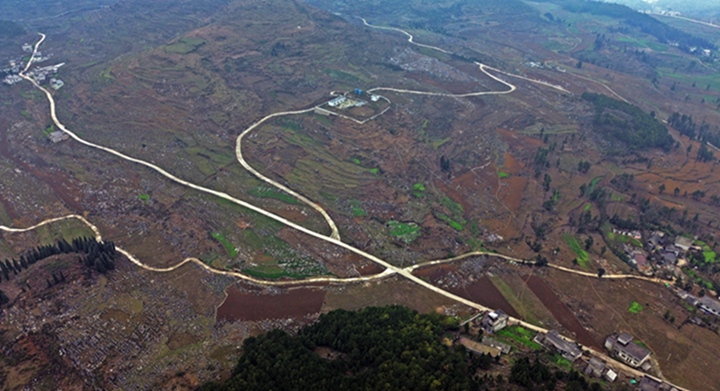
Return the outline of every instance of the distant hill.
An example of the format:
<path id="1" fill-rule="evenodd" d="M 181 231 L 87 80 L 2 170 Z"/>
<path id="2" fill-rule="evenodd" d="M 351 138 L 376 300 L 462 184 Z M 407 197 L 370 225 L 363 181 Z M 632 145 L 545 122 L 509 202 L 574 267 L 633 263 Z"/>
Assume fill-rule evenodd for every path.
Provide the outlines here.
<path id="1" fill-rule="evenodd" d="M 592 1 L 574 0 L 537 0 L 541 2 L 552 3 L 560 5 L 566 10 L 571 12 L 610 17 L 622 20 L 627 24 L 636 28 L 645 33 L 653 36 L 662 43 L 675 44 L 681 49 L 690 53 L 695 52 L 697 48 L 712 49 L 717 49 L 713 43 L 670 26 L 649 15 L 644 14 L 626 6 L 619 4 L 612 4 Z"/>
<path id="2" fill-rule="evenodd" d="M 3 0 L 0 4 L 0 15 L 2 15 L 3 19 L 17 21 L 29 21 L 42 20 L 85 11 L 97 9 L 117 3 L 117 0 L 83 0 L 67 1 L 45 0 L 28 1 L 18 0 Z"/>
<path id="3" fill-rule="evenodd" d="M 608 2 L 622 4 L 638 10 L 645 10 L 666 11 L 670 10 L 700 17 L 707 17 L 709 12 L 716 14 L 720 14 L 720 4 L 715 0 L 696 0 L 692 1 L 682 0 L 605 0 Z"/>
<path id="4" fill-rule="evenodd" d="M 21 26 L 14 22 L 10 21 L 0 20 L 0 39 L 11 38 L 24 34 L 25 30 Z"/>

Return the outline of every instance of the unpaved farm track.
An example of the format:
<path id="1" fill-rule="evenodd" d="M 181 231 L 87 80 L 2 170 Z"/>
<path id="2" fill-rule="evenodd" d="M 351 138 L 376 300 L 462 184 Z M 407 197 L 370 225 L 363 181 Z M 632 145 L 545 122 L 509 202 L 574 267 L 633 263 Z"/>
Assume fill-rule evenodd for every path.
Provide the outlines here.
<path id="1" fill-rule="evenodd" d="M 176 176 L 152 163 L 131 157 L 113 149 L 84 140 L 68 129 L 57 118 L 55 102 L 50 92 L 26 75 L 40 46 L 47 36 L 40 33 L 41 38 L 36 44 L 32 55 L 20 76 L 45 94 L 49 103 L 51 118 L 59 130 L 67 134 L 80 144 L 109 153 L 124 160 L 144 166 L 177 183 L 193 189 L 219 197 L 261 214 L 282 224 L 316 238 L 346 249 L 371 261 L 385 268 L 385 272 L 372 276 L 353 278 L 342 278 L 322 277 L 291 281 L 269 281 L 256 279 L 238 272 L 213 269 L 196 258 L 188 258 L 174 266 L 166 268 L 158 268 L 147 265 L 122 248 L 116 248 L 137 266 L 149 271 L 165 273 L 174 271 L 187 263 L 194 263 L 212 273 L 232 276 L 261 285 L 293 285 L 322 282 L 335 283 L 344 283 L 373 280 L 397 274 L 439 294 L 471 308 L 487 312 L 490 309 L 472 301 L 441 289 L 414 275 L 411 271 L 423 265 L 418 265 L 408 268 L 399 268 L 373 255 L 356 248 L 341 241 L 336 226 L 325 210 L 319 205 L 277 182 L 264 176 L 247 163 L 242 154 L 242 137 L 269 119 L 285 115 L 295 115 L 309 112 L 315 108 L 305 110 L 281 112 L 268 115 L 255 123 L 239 135 L 236 144 L 237 159 L 243 166 L 260 179 L 296 197 L 323 215 L 331 230 L 331 234 L 327 236 L 311 230 L 245 201 L 236 198 L 228 194 L 191 183 Z M 448 94 L 377 87 L 369 91 L 378 91 L 382 90 L 401 93 L 435 96 L 461 97 L 508 94 L 514 92 L 517 87 L 489 73 L 487 69 L 554 89 L 564 93 L 569 92 L 561 86 L 501 71 L 480 63 L 476 63 L 482 72 L 510 88 L 505 91 L 493 91 L 473 92 L 465 94 Z M 34 226 L 22 229 L 0 226 L 0 230 L 7 232 L 26 232 L 41 226 L 68 219 L 77 219 L 92 229 L 97 239 L 103 240 L 99 229 L 82 216 L 71 215 L 46 220 Z M 412 44 L 446 53 L 451 52 L 437 47 L 415 43 L 411 34 L 401 29 L 369 25 L 363 18 L 365 25 L 374 28 L 398 31 L 409 37 L 408 41 Z M 430 262 L 425 265 L 452 261 L 475 255 L 487 255 L 498 256 L 514 262 L 525 262 L 493 253 L 475 252 L 451 259 Z M 549 331 L 525 322 L 519 319 L 512 318 L 512 322 L 539 332 Z M 622 367 L 623 371 L 638 375 L 643 374 L 619 363 L 613 363 L 615 367 Z M 586 348 L 596 355 L 607 358 L 602 353 Z"/>

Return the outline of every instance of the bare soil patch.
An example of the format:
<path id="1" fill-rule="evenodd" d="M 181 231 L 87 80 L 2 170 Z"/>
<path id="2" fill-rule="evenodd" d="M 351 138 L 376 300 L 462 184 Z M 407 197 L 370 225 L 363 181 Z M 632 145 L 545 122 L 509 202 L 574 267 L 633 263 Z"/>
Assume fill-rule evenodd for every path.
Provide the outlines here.
<path id="1" fill-rule="evenodd" d="M 577 341 L 584 345 L 593 347 L 599 349 L 603 349 L 598 340 L 590 333 L 586 330 L 577 318 L 555 293 L 545 282 L 544 280 L 536 276 L 531 276 L 525 281 L 528 286 L 542 302 L 545 306 L 553 315 L 566 329 L 575 334 Z"/>
<path id="2" fill-rule="evenodd" d="M 483 277 L 466 287 L 449 289 L 451 292 L 481 304 L 487 307 L 495 309 L 501 309 L 510 315 L 516 318 L 520 316 L 517 312 L 496 287 L 489 278 Z"/>
<path id="3" fill-rule="evenodd" d="M 193 344 L 200 342 L 202 338 L 198 336 L 185 332 L 176 332 L 171 335 L 167 343 L 167 345 L 170 350 L 174 350 Z"/>
<path id="4" fill-rule="evenodd" d="M 502 180 L 498 197 L 508 208 L 514 212 L 520 208 L 524 195 L 524 191 L 529 179 L 525 177 L 514 176 Z"/>
<path id="5" fill-rule="evenodd" d="M 243 292 L 235 288 L 230 288 L 226 299 L 217 310 L 216 321 L 256 321 L 268 319 L 293 318 L 301 319 L 308 315 L 320 313 L 325 298 L 326 292 L 322 290 L 302 288 L 289 291 L 275 295 L 260 295 Z"/>
<path id="6" fill-rule="evenodd" d="M 423 313 L 434 312 L 440 309 L 451 306 L 458 306 L 455 302 L 447 298 L 409 281 L 395 277 L 371 283 L 349 285 L 328 290 L 325 302 L 323 306 L 323 313 L 341 308 L 349 310 L 355 310 L 370 306 L 403 305 Z"/>

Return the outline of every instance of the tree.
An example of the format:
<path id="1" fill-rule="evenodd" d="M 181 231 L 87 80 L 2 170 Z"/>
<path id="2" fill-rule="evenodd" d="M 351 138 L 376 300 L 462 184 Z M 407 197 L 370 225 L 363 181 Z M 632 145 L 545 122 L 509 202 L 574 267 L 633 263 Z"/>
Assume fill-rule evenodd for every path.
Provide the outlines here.
<path id="1" fill-rule="evenodd" d="M 660 194 L 663 194 L 666 189 L 666 187 L 664 183 L 660 185 L 659 190 Z"/>
<path id="2" fill-rule="evenodd" d="M 588 172 L 591 167 L 591 163 L 588 161 L 583 161 L 585 160 L 578 162 L 578 170 L 579 172 L 584 174 Z"/>
<path id="3" fill-rule="evenodd" d="M 548 261 L 546 257 L 544 257 L 539 254 L 536 256 L 535 266 L 540 267 L 545 267 L 548 265 Z"/>
<path id="4" fill-rule="evenodd" d="M 545 192 L 549 191 L 552 179 L 550 175 L 546 173 L 544 176 L 543 184 L 543 188 Z"/>
<path id="5" fill-rule="evenodd" d="M 700 147 L 696 160 L 703 162 L 710 162 L 714 160 L 714 155 L 712 151 L 708 148 L 705 142 L 703 142 Z"/>
<path id="6" fill-rule="evenodd" d="M 601 279 L 604 275 L 606 272 L 607 271 L 603 268 L 599 268 L 598 271 L 598 279 Z"/>
<path id="7" fill-rule="evenodd" d="M 677 197 L 679 195 L 680 191 L 681 190 L 677 187 L 676 187 L 673 192 L 674 196 Z"/>
<path id="8" fill-rule="evenodd" d="M 451 171 L 451 163 L 450 159 L 446 158 L 445 156 L 441 156 L 440 161 L 441 170 L 448 173 Z"/>
<path id="9" fill-rule="evenodd" d="M 589 250 L 593 245 L 594 244 L 594 240 L 592 236 L 588 236 L 585 242 L 585 250 Z"/>

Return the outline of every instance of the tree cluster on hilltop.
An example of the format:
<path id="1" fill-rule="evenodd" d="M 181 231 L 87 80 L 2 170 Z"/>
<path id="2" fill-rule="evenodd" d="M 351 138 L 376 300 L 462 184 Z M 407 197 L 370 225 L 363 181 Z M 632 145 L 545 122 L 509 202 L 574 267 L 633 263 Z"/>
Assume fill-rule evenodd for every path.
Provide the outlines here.
<path id="1" fill-rule="evenodd" d="M 597 131 L 624 143 L 632 150 L 643 150 L 653 148 L 660 148 L 666 151 L 670 151 L 676 143 L 665 126 L 655 118 L 638 107 L 634 105 L 600 94 L 586 92 L 581 95 L 583 99 L 593 104 L 595 109 L 595 115 L 593 119 L 593 124 Z"/>

